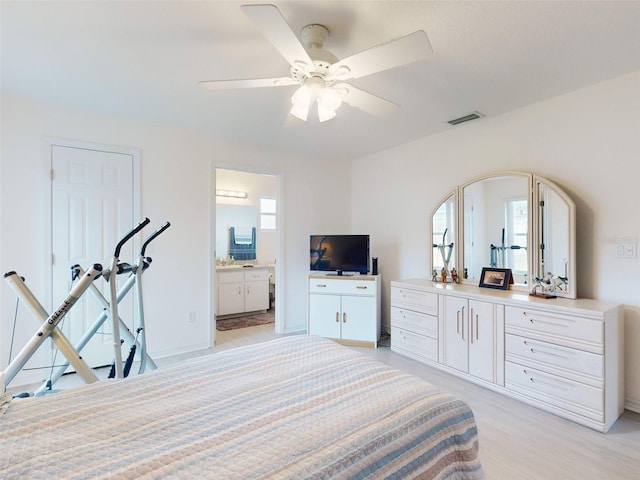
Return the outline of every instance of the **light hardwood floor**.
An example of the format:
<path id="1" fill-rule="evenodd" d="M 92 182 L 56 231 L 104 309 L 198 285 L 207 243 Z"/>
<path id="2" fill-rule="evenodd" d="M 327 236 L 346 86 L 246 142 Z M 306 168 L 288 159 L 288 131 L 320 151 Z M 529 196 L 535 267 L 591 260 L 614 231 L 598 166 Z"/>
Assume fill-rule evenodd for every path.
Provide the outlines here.
<path id="1" fill-rule="evenodd" d="M 487 479 L 506 480 L 534 479 L 539 480 L 573 479 L 590 480 L 640 479 L 640 414 L 626 411 L 607 434 L 603 434 L 527 405 L 392 352 L 388 347 L 356 349 L 390 366 L 412 374 L 459 396 L 469 404 L 474 412 L 479 432 L 481 458 Z M 266 325 L 227 332 L 217 332 L 215 351 L 277 338 L 272 325 Z"/>

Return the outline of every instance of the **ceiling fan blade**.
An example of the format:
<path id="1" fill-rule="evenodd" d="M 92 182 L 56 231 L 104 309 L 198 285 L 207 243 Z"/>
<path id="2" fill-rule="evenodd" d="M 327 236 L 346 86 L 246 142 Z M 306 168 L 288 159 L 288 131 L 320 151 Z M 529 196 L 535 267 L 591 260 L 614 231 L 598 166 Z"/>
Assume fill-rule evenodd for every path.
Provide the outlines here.
<path id="1" fill-rule="evenodd" d="M 345 92 L 342 97 L 344 103 L 346 103 L 367 113 L 378 116 L 384 116 L 389 114 L 399 108 L 399 105 L 346 83 L 334 84 L 334 88 Z"/>
<path id="2" fill-rule="evenodd" d="M 292 65 L 299 63 L 303 63 L 313 67 L 313 62 L 307 52 L 278 9 L 273 5 L 242 5 L 242 10 L 253 22 L 286 60 Z"/>
<path id="3" fill-rule="evenodd" d="M 212 90 L 225 89 L 251 88 L 284 86 L 295 85 L 299 85 L 299 83 L 290 77 L 282 77 L 280 78 L 254 79 L 224 80 L 208 81 L 200 81 L 199 83 L 206 88 Z"/>
<path id="4" fill-rule="evenodd" d="M 395 40 L 378 45 L 343 59 L 331 65 L 328 76 L 341 80 L 346 80 L 352 78 L 357 78 L 422 60 L 428 57 L 433 51 L 425 31 L 420 30 Z"/>

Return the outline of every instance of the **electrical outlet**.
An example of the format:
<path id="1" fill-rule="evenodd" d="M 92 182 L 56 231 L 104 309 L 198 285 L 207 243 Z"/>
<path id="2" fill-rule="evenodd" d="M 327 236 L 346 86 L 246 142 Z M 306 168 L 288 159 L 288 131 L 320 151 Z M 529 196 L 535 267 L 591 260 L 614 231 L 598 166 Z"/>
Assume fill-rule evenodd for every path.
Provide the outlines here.
<path id="1" fill-rule="evenodd" d="M 624 243 L 619 243 L 615 245 L 615 257 L 621 259 L 637 259 L 637 242 L 626 242 Z"/>
<path id="2" fill-rule="evenodd" d="M 633 259 L 637 258 L 637 243 L 633 242 L 631 244 L 631 242 L 626 244 L 625 249 L 625 258 L 628 258 Z"/>

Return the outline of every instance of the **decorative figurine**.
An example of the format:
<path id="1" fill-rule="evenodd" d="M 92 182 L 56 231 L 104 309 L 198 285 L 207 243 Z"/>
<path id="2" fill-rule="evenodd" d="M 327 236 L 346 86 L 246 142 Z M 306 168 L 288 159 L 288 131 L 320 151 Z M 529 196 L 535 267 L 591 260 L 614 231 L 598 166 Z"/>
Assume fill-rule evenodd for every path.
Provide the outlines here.
<path id="1" fill-rule="evenodd" d="M 454 283 L 458 283 L 458 276 L 457 271 L 455 267 L 453 267 L 451 271 L 451 276 L 453 284 Z"/>
<path id="2" fill-rule="evenodd" d="M 442 268 L 441 273 L 441 277 L 442 283 L 446 283 L 447 281 L 447 272 L 445 268 Z"/>
<path id="3" fill-rule="evenodd" d="M 438 278 L 437 271 L 436 269 L 433 269 L 432 274 L 432 280 L 433 282 L 437 282 L 437 276 Z"/>

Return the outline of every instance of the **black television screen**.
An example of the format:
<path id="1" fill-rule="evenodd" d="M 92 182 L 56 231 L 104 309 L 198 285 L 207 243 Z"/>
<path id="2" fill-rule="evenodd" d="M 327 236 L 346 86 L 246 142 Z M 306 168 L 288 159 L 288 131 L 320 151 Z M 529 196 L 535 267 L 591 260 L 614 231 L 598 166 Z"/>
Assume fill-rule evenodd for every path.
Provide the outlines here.
<path id="1" fill-rule="evenodd" d="M 365 274 L 369 272 L 369 235 L 311 235 L 310 240 L 310 269 L 317 271 L 334 271 L 340 274 L 343 272 L 351 272 Z"/>

